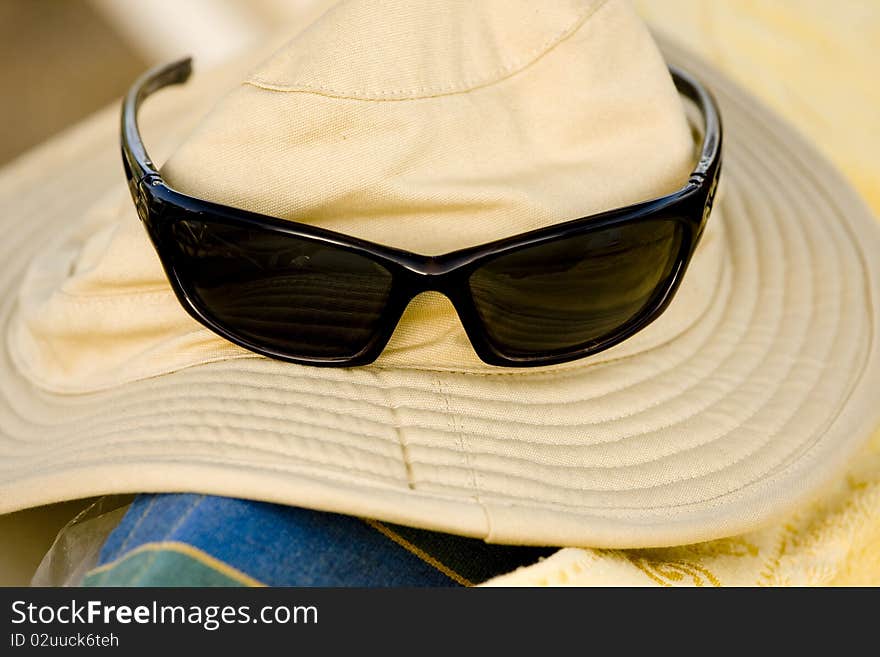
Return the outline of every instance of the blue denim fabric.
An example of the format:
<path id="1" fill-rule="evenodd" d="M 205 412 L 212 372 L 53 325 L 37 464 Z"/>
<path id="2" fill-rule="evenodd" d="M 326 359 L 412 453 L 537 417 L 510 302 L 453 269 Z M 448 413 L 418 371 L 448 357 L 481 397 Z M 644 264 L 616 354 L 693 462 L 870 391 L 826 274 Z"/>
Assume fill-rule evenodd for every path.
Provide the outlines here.
<path id="1" fill-rule="evenodd" d="M 111 534 L 102 549 L 98 568 L 87 577 L 87 585 L 221 585 L 259 583 L 278 586 L 453 586 L 475 583 L 534 561 L 553 550 L 548 549 L 489 545 L 479 540 L 442 534 L 347 516 L 240 499 L 187 494 L 138 495 L 118 527 Z"/>

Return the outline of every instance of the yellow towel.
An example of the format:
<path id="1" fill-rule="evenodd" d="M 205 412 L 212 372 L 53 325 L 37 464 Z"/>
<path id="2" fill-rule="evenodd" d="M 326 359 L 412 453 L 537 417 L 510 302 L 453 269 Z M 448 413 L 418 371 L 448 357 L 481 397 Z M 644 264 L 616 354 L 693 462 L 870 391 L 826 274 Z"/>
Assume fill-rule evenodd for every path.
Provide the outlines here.
<path id="1" fill-rule="evenodd" d="M 877 71 L 880 67 L 880 4 L 875 0 L 734 0 L 636 0 L 637 7 L 649 23 L 704 56 L 794 124 L 838 166 L 880 216 L 880 88 L 877 84 Z M 865 450 L 822 500 L 780 523 L 743 536 L 676 548 L 628 551 L 568 548 L 537 564 L 494 579 L 488 584 L 509 585 L 876 585 L 880 584 L 880 429 Z"/>

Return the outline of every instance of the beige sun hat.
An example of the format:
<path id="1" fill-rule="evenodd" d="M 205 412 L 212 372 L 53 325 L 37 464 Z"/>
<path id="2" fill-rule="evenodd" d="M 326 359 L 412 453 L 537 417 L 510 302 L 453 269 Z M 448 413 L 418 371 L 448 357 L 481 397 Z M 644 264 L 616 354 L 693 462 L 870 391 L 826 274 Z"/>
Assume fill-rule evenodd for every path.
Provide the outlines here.
<path id="1" fill-rule="evenodd" d="M 702 541 L 755 528 L 814 495 L 837 474 L 877 425 L 880 382 L 880 232 L 865 206 L 821 157 L 762 106 L 714 70 L 663 40 L 659 48 L 627 4 L 618 0 L 352 2 L 335 5 L 254 70 L 205 116 L 205 108 L 241 78 L 230 69 L 151 98 L 141 117 L 146 143 L 171 185 L 193 196 L 321 226 L 423 253 L 438 253 L 662 195 L 679 188 L 693 167 L 694 136 L 666 68 L 667 61 L 694 73 L 718 98 L 725 127 L 725 166 L 721 193 L 696 256 L 673 303 L 659 320 L 619 346 L 583 361 L 525 371 L 489 367 L 476 358 L 448 301 L 426 294 L 410 306 L 389 346 L 375 365 L 350 369 L 311 368 L 265 359 L 231 345 L 194 322 L 177 303 L 128 197 L 118 153 L 118 113 L 104 113 L 19 161 L 0 176 L 2 328 L 5 337 L 0 368 L 0 512 L 106 492 L 189 491 L 237 496 L 367 516 L 510 543 L 639 547 Z"/>

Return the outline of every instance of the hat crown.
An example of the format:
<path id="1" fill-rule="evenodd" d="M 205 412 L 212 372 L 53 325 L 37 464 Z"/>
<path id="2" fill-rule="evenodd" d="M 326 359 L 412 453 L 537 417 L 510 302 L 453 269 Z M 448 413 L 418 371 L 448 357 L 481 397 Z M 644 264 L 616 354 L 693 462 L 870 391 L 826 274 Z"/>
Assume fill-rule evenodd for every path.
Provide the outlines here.
<path id="1" fill-rule="evenodd" d="M 467 0 L 353 0 L 337 4 L 267 61 L 249 77 L 248 82 L 273 90 L 311 92 L 333 97 L 368 100 L 404 100 L 458 93 L 494 83 L 527 67 L 576 30 L 586 18 L 603 4 L 604 0 L 562 0 L 537 4 L 529 0 L 487 0 L 477 3 Z"/>
<path id="2" fill-rule="evenodd" d="M 163 166 L 163 174 L 175 188 L 209 200 L 333 230 L 425 254 L 442 253 L 659 196 L 677 189 L 687 178 L 693 162 L 693 144 L 681 103 L 655 42 L 628 4 L 619 0 L 553 0 L 532 5 L 518 0 L 478 2 L 428 0 L 404 1 L 356 0 L 337 4 L 280 49 L 219 104 Z"/>

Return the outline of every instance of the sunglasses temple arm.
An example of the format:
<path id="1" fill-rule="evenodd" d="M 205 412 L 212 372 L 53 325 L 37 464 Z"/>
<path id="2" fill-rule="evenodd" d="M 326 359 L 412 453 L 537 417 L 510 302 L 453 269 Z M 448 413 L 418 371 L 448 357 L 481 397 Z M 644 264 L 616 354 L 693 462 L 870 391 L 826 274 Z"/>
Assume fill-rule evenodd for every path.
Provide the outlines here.
<path id="1" fill-rule="evenodd" d="M 690 177 L 689 183 L 697 188 L 702 207 L 702 212 L 699 230 L 701 232 L 712 209 L 721 167 L 721 148 L 723 131 L 719 112 L 714 98 L 698 80 L 685 71 L 670 65 L 669 69 L 676 87 L 681 94 L 687 97 L 697 105 L 702 114 L 704 121 L 703 141 L 699 160 Z"/>
<path id="2" fill-rule="evenodd" d="M 677 90 L 696 104 L 704 118 L 704 134 L 700 158 L 693 172 L 695 176 L 704 179 L 710 175 L 713 165 L 717 163 L 719 153 L 721 146 L 722 130 L 720 118 L 716 103 L 710 93 L 689 73 L 677 67 L 669 65 L 669 69 Z"/>
<path id="3" fill-rule="evenodd" d="M 188 57 L 169 64 L 150 69 L 136 81 L 127 94 L 123 102 L 121 122 L 121 144 L 123 159 L 129 178 L 135 185 L 148 176 L 159 177 L 159 173 L 146 151 L 137 125 L 137 114 L 141 104 L 145 99 L 158 90 L 167 86 L 187 82 L 192 70 L 192 59 Z"/>

